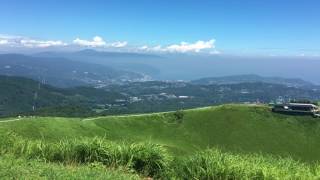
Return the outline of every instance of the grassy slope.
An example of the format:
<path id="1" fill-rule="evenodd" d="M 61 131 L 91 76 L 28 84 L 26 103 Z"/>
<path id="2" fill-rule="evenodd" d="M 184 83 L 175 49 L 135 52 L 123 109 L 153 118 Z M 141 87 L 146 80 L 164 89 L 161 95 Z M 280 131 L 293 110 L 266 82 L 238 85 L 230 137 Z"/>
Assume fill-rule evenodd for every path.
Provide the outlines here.
<path id="1" fill-rule="evenodd" d="M 141 179 L 138 175 L 130 174 L 125 171 L 114 169 L 106 169 L 106 167 L 101 164 L 95 163 L 87 166 L 83 165 L 71 166 L 73 165 L 66 166 L 61 164 L 53 163 L 45 163 L 40 161 L 34 160 L 27 160 L 22 158 L 18 158 L 10 156 L 0 156 L 0 179 L 71 179 L 77 180 L 82 179 L 108 179 L 112 180 L 117 179 L 121 179 L 125 180 L 130 179 Z"/>
<path id="2" fill-rule="evenodd" d="M 236 105 L 225 105 L 223 106 L 190 110 L 186 111 L 182 123 L 176 122 L 172 113 L 163 113 L 133 116 L 114 116 L 92 119 L 88 121 L 81 119 L 53 118 L 27 118 L 26 120 L 4 123 L 0 123 L 0 133 L 10 132 L 12 131 L 25 137 L 33 139 L 43 138 L 54 141 L 64 138 L 68 138 L 102 136 L 112 140 L 141 141 L 150 141 L 168 146 L 175 154 L 190 154 L 198 150 L 202 150 L 208 147 L 218 147 L 230 151 L 259 152 L 285 156 L 289 155 L 294 158 L 309 161 L 320 160 L 320 141 L 318 141 L 320 137 L 319 120 L 308 116 L 290 116 L 271 113 L 269 108 L 265 107 L 260 107 Z"/>

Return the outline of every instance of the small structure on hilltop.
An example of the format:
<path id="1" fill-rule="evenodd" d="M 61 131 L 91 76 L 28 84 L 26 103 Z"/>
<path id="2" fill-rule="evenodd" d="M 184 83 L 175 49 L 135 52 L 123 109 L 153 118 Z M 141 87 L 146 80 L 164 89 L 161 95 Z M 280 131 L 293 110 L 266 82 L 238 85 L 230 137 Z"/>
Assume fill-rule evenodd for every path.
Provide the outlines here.
<path id="1" fill-rule="evenodd" d="M 277 112 L 291 114 L 299 114 L 312 115 L 315 117 L 320 117 L 320 111 L 319 107 L 314 104 L 308 103 L 285 103 L 283 104 L 277 104 L 273 106 L 272 110 L 273 112 Z"/>

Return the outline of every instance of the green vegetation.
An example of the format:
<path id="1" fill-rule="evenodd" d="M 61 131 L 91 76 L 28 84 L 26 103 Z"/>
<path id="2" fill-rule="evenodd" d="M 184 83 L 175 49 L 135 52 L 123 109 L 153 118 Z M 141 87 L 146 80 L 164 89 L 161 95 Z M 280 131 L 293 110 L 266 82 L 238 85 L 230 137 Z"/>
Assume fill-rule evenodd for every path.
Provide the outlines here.
<path id="1" fill-rule="evenodd" d="M 163 113 L 122 116 L 112 116 L 87 118 L 29 117 L 18 119 L 4 119 L 0 123 L 0 143 L 1 153 L 7 158 L 2 161 L 14 160 L 10 157 L 20 158 L 24 161 L 29 161 L 33 163 L 46 163 L 43 167 L 50 166 L 58 168 L 63 166 L 90 170 L 91 164 L 99 164 L 106 167 L 106 171 L 115 169 L 115 173 L 122 172 L 128 176 L 143 178 L 143 177 L 189 179 L 315 179 L 320 177 L 319 165 L 320 155 L 319 151 L 320 123 L 317 119 L 307 116 L 294 116 L 272 113 L 267 106 L 223 105 L 221 106 Z M 97 177 L 101 174 L 96 169 Z M 41 169 L 34 174 L 40 173 Z M 0 165 L 4 166 L 1 161 Z"/>
<path id="2" fill-rule="evenodd" d="M 320 122 L 316 119 L 310 116 L 294 116 L 272 113 L 268 107 L 262 106 L 228 105 L 198 109 L 183 111 L 183 120 L 180 122 L 176 121 L 175 112 L 169 113 L 158 113 L 142 115 L 120 116 L 113 116 L 86 118 L 32 117 L 23 118 L 19 121 L 15 121 L 6 123 L 1 123 L 0 129 L 0 133 L 13 132 L 20 136 L 33 140 L 58 141 L 65 138 L 96 137 L 104 137 L 109 140 L 113 141 L 144 142 L 150 142 L 163 145 L 176 155 L 180 155 L 191 154 L 197 151 L 213 147 L 218 147 L 224 150 L 235 152 L 244 152 L 253 153 L 260 152 L 264 153 L 285 156 L 289 156 L 302 161 L 315 161 L 320 160 L 320 154 L 318 150 L 320 147 L 320 141 L 318 141 L 320 134 Z"/>
<path id="3" fill-rule="evenodd" d="M 99 163 L 92 163 L 85 165 L 71 165 L 73 164 L 66 165 L 55 163 L 49 163 L 38 159 L 34 159 L 18 158 L 11 155 L 0 156 L 0 178 L 3 179 L 59 179 L 82 180 L 92 179 L 129 180 L 137 180 L 141 178 L 137 175 L 130 173 L 125 169 L 107 169 L 103 164 Z"/>
<path id="4" fill-rule="evenodd" d="M 298 162 L 291 159 L 276 158 L 271 156 L 253 154 L 249 155 L 225 153 L 214 149 L 201 152 L 177 162 L 173 168 L 174 173 L 174 177 L 177 177 L 181 179 L 316 179 L 320 177 L 319 165 L 310 165 Z"/>
<path id="5" fill-rule="evenodd" d="M 84 87 L 64 88 L 57 88 L 28 79 L 19 77 L 0 76 L 0 117 L 6 117 L 24 115 L 49 116 L 56 117 L 87 117 L 107 115 L 141 113 L 171 111 L 235 102 L 254 102 L 258 101 L 268 103 L 276 100 L 280 96 L 286 99 L 308 99 L 316 101 L 320 99 L 320 92 L 303 86 L 299 88 L 291 87 L 279 84 L 271 84 L 258 82 L 234 84 L 216 84 L 202 85 L 183 82 L 168 82 L 154 81 L 125 83 L 122 85 L 111 85 L 101 88 Z"/>
<path id="6" fill-rule="evenodd" d="M 47 85 L 45 85 L 33 80 L 19 77 L 1 76 L 0 74 L 0 117 L 3 116 L 31 115 L 53 116 L 86 117 L 96 115 L 92 110 L 97 104 L 103 104 L 113 102 L 116 98 L 124 98 L 120 93 L 107 91 L 88 87 L 80 87 L 65 89 L 57 88 Z"/>
<path id="7" fill-rule="evenodd" d="M 79 164 L 99 162 L 109 167 L 125 167 L 130 168 L 146 176 L 159 176 L 161 172 L 165 172 L 169 162 L 170 157 L 164 148 L 159 145 L 149 143 L 117 144 L 100 138 L 88 139 L 62 140 L 55 143 L 49 143 L 45 141 L 28 141 L 13 135 L 1 137 L 2 141 L 0 146 L 2 154 L 11 154 L 20 157 L 24 157 L 28 159 L 41 159 L 47 162 L 55 162 L 67 164 L 72 164 L 76 163 Z"/>
<path id="8" fill-rule="evenodd" d="M 1 138 L 0 177 L 5 178 L 20 178 L 25 176 L 31 179 L 38 178 L 61 179 L 61 178 L 74 179 L 138 179 L 144 177 L 150 177 L 162 179 L 315 179 L 320 176 L 319 165 L 302 163 L 288 158 L 281 158 L 268 155 L 256 154 L 241 154 L 225 153 L 215 149 L 207 150 L 199 152 L 194 155 L 183 157 L 174 157 L 168 154 L 162 146 L 149 143 L 145 143 L 121 144 L 108 141 L 100 138 L 76 140 L 63 140 L 57 143 L 50 143 L 43 141 L 35 141 L 25 140 L 12 134 Z"/>

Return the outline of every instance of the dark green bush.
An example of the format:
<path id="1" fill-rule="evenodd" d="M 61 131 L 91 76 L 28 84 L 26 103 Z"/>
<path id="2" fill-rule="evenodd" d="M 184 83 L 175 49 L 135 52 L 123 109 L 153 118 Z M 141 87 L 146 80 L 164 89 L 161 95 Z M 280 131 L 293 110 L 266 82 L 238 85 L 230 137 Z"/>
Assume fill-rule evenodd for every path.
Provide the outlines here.
<path id="1" fill-rule="evenodd" d="M 176 111 L 173 113 L 174 117 L 177 122 L 181 123 L 184 117 L 184 112 L 181 110 L 177 110 L 179 111 Z"/>

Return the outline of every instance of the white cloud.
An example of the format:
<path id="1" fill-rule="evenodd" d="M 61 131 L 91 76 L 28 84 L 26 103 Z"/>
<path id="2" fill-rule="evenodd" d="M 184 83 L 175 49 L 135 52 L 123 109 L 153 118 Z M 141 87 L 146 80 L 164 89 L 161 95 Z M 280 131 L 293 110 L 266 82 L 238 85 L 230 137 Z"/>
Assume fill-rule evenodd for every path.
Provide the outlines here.
<path id="1" fill-rule="evenodd" d="M 137 49 L 142 50 L 148 50 L 149 48 L 149 47 L 145 45 L 143 46 L 142 46 L 139 48 Z"/>
<path id="2" fill-rule="evenodd" d="M 162 46 L 160 45 L 156 46 L 155 46 L 150 49 L 153 51 L 166 51 L 166 48 L 162 48 Z"/>
<path id="3" fill-rule="evenodd" d="M 140 46 L 128 46 L 128 41 L 122 41 L 106 42 L 102 37 L 98 36 L 93 37 L 92 40 L 87 40 L 79 38 L 74 39 L 71 43 L 67 43 L 63 41 L 57 40 L 43 40 L 20 36 L 4 35 L 0 34 L 0 43 L 1 47 L 40 48 L 58 47 L 69 48 L 73 49 L 78 47 L 100 48 L 112 50 L 116 48 L 123 48 L 120 50 L 134 52 L 138 51 L 142 52 L 161 53 L 204 53 L 216 55 L 221 53 L 215 48 L 215 41 L 214 39 L 206 41 L 202 41 L 200 40 L 193 43 L 183 42 L 174 44 L 170 44 L 165 46 L 161 45 L 149 46 L 147 45 L 139 47 Z"/>
<path id="4" fill-rule="evenodd" d="M 95 47 L 99 47 L 107 45 L 105 44 L 107 43 L 103 40 L 104 39 L 98 36 L 96 36 L 91 40 L 93 41 L 83 40 L 79 38 L 76 38 L 73 42 L 74 44 L 82 46 Z"/>
<path id="5" fill-rule="evenodd" d="M 194 43 L 181 42 L 180 44 L 174 44 L 163 47 L 159 45 L 151 47 L 147 46 L 143 46 L 139 48 L 139 50 L 146 51 L 162 52 L 181 53 L 189 53 L 187 52 L 199 53 L 205 50 L 210 54 L 220 54 L 220 52 L 219 51 L 215 49 L 215 44 L 214 46 L 215 41 L 213 38 L 212 40 L 206 41 L 198 41 Z"/>
<path id="6" fill-rule="evenodd" d="M 161 47 L 163 46 L 159 45 L 151 47 L 144 45 L 146 46 L 143 46 L 139 48 L 138 49 L 142 51 L 155 52 L 164 52 L 167 50 L 164 48 Z"/>
<path id="7" fill-rule="evenodd" d="M 120 48 L 127 46 L 128 42 L 127 41 L 119 42 L 121 41 L 117 42 L 111 43 L 111 47 Z"/>
<path id="8" fill-rule="evenodd" d="M 78 38 L 77 37 L 74 41 L 73 39 L 73 43 L 80 46 L 95 47 L 103 47 L 108 48 L 106 47 L 121 48 L 127 46 L 128 42 L 126 41 L 121 42 L 121 41 L 114 42 L 110 43 L 107 43 L 103 38 L 99 36 L 95 36 L 91 41 L 89 40 L 85 40 Z"/>
<path id="9" fill-rule="evenodd" d="M 61 46 L 66 46 L 67 44 L 61 41 L 47 40 L 39 40 L 33 39 L 26 37 L 17 36 L 5 35 L 0 35 L 0 45 L 10 45 L 10 47 L 18 47 L 37 48 L 43 48 Z"/>
<path id="10" fill-rule="evenodd" d="M 23 37 L 19 36 L 14 36 L 10 35 L 0 34 L 0 39 L 20 39 Z"/>
<path id="11" fill-rule="evenodd" d="M 201 51 L 202 50 L 207 49 L 211 49 L 215 48 L 214 42 L 216 41 L 212 39 L 213 40 L 205 41 L 198 41 L 194 43 L 189 44 L 191 43 L 182 42 L 179 44 L 169 45 L 171 46 L 166 47 L 166 50 L 170 52 L 178 52 L 182 53 L 189 52 L 195 52 L 197 53 Z"/>
<path id="12" fill-rule="evenodd" d="M 221 52 L 215 49 L 211 51 L 210 50 L 209 54 L 214 55 L 215 55 L 221 54 Z"/>
<path id="13" fill-rule="evenodd" d="M 5 45 L 9 43 L 9 41 L 5 39 L 0 39 L 0 45 Z"/>
<path id="14" fill-rule="evenodd" d="M 36 47 L 41 48 L 53 47 L 60 46 L 66 46 L 67 44 L 61 41 L 51 41 L 53 40 L 45 41 L 29 39 L 22 39 L 21 41 L 20 39 L 20 44 L 23 46 L 32 48 Z"/>
<path id="15" fill-rule="evenodd" d="M 21 38 L 17 36 L 13 36 L 5 35 L 0 34 L 0 45 L 9 45 L 13 43 L 14 43 L 17 38 Z"/>

